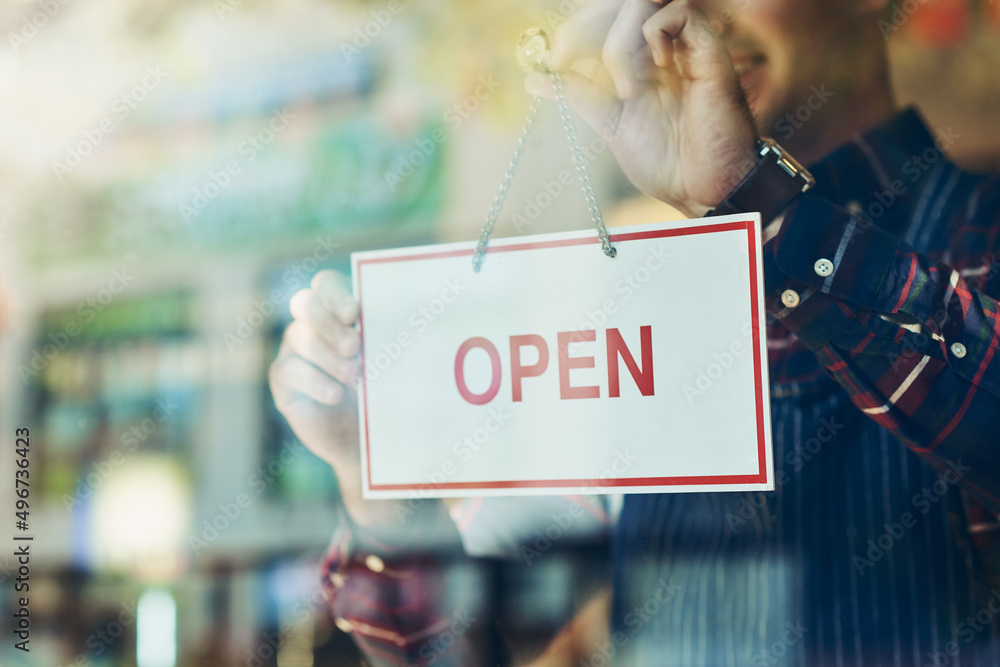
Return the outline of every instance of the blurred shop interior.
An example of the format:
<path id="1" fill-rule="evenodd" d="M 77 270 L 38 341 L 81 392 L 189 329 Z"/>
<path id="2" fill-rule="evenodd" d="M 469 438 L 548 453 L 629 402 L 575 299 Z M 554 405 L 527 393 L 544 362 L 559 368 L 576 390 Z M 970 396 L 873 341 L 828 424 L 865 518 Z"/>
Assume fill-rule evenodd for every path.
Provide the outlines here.
<path id="1" fill-rule="evenodd" d="M 318 586 L 318 563 L 334 529 L 337 492 L 331 469 L 299 445 L 274 408 L 265 377 L 289 318 L 288 299 L 322 267 L 347 271 L 352 250 L 475 239 L 515 145 L 529 102 L 512 51 L 519 34 L 532 24 L 550 28 L 581 3 L 345 0 L 220 0 L 196 2 L 157 0 L 2 0 L 0 57 L 0 220 L 1 420 L 5 444 L 16 426 L 30 426 L 32 442 L 32 651 L 30 656 L 0 644 L 0 665 L 170 666 L 231 665 L 359 665 L 350 637 L 302 603 Z M 1000 169 L 1000 3 L 987 0 L 926 0 L 890 40 L 898 98 L 919 104 L 932 127 L 962 129 L 950 153 L 972 169 Z M 538 188 L 572 166 L 555 105 L 546 104 L 517 173 L 495 236 L 562 231 L 590 226 L 582 192 L 540 201 Z M 518 584 L 523 629 L 557 628 L 566 615 L 575 567 L 569 555 Z M 637 194 L 605 151 L 589 165 L 599 199 L 611 226 L 674 219 L 679 213 Z M 0 556 L 4 587 L 17 570 L 11 556 Z M 265 640 L 288 623 L 295 630 L 273 645 Z M 516 230 L 509 214 L 523 214 L 531 223 Z M 9 620 L 11 597 L 3 595 L 0 613 Z M 585 146 L 595 137 L 579 123 Z"/>

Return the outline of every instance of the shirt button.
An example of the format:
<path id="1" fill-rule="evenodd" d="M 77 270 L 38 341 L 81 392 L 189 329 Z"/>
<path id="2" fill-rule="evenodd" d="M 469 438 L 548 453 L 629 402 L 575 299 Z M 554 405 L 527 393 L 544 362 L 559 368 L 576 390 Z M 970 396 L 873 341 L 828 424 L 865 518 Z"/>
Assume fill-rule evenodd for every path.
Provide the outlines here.
<path id="1" fill-rule="evenodd" d="M 788 308 L 794 308 L 798 306 L 800 302 L 799 294 L 793 290 L 789 289 L 782 292 L 781 299 L 782 303 Z"/>
<path id="2" fill-rule="evenodd" d="M 954 356 L 960 359 L 965 357 L 967 353 L 967 349 L 962 343 L 956 342 L 951 345 L 950 350 Z"/>
<path id="3" fill-rule="evenodd" d="M 347 619 L 338 617 L 335 621 L 336 626 L 344 633 L 351 633 L 353 630 L 353 625 Z"/>
<path id="4" fill-rule="evenodd" d="M 834 265 L 829 259 L 821 258 L 815 262 L 814 267 L 815 273 L 822 277 L 826 277 L 832 274 L 834 269 Z"/>
<path id="5" fill-rule="evenodd" d="M 385 568 L 383 560 L 379 557 L 375 555 L 368 555 L 365 559 L 365 564 L 372 572 L 379 573 L 383 572 Z"/>

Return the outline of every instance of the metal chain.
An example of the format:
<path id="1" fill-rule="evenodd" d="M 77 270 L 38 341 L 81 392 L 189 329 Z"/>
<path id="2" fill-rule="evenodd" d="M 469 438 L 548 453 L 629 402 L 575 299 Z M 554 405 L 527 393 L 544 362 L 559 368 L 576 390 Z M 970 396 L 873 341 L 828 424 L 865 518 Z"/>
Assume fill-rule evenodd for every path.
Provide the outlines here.
<path id="1" fill-rule="evenodd" d="M 568 138 L 573 161 L 595 226 L 604 252 L 610 258 L 614 258 L 617 253 L 616 249 L 611 245 L 601 211 L 598 205 L 583 153 L 564 91 L 560 74 L 551 70 L 547 70 L 551 74 L 561 116 Z"/>
<path id="2" fill-rule="evenodd" d="M 473 258 L 473 268 L 475 272 L 479 272 L 490 237 L 508 192 L 514 173 L 525 147 L 527 138 L 534 124 L 540 104 L 540 98 L 535 97 L 532 103 L 520 135 L 512 158 L 502 180 L 501 185 L 490 209 L 481 231 Z"/>
<path id="3" fill-rule="evenodd" d="M 544 71 L 552 76 L 553 83 L 560 114 L 569 143 L 572 157 L 591 216 L 598 233 L 604 253 L 610 258 L 614 258 L 617 253 L 615 247 L 611 245 L 602 214 L 598 205 L 583 153 L 564 91 L 561 76 L 547 67 Z M 490 236 L 506 198 L 516 168 L 524 151 L 526 140 L 534 124 L 539 108 L 540 98 L 535 97 L 529 110 L 525 124 L 520 134 L 516 148 L 481 231 L 472 260 L 474 272 L 479 272 L 482 264 Z"/>

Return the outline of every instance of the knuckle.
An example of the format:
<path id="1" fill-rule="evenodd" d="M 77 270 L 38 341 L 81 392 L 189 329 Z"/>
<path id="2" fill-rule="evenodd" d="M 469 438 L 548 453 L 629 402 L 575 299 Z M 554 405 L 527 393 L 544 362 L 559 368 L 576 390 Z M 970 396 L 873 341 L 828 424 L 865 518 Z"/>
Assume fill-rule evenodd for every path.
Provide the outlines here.
<path id="1" fill-rule="evenodd" d="M 605 43 L 602 49 L 602 58 L 605 64 L 611 68 L 617 63 L 617 49 L 613 43 L 609 40 L 605 42 Z"/>
<path id="2" fill-rule="evenodd" d="M 310 289 L 301 289 L 294 294 L 289 301 L 289 309 L 294 318 L 298 318 L 307 312 L 307 307 L 311 300 L 312 292 Z"/>
<path id="3" fill-rule="evenodd" d="M 321 289 L 329 280 L 330 274 L 333 274 L 333 271 L 328 269 L 324 269 L 317 272 L 313 277 L 310 283 L 311 287 L 315 289 Z"/>
<path id="4" fill-rule="evenodd" d="M 324 293 L 336 295 L 340 293 L 341 278 L 339 273 L 330 269 L 324 269 L 316 273 L 311 283 L 313 288 Z"/>
<path id="5" fill-rule="evenodd" d="M 553 33 L 553 43 L 561 42 L 567 40 L 573 33 L 575 27 L 574 22 L 575 16 L 570 16 L 569 18 L 558 25 Z"/>
<path id="6" fill-rule="evenodd" d="M 328 345 L 318 337 L 310 335 L 305 342 L 307 354 L 307 358 L 316 362 L 324 362 L 330 359 L 333 355 L 332 351 Z"/>
<path id="7" fill-rule="evenodd" d="M 281 370 L 282 362 L 283 361 L 280 357 L 272 362 L 269 366 L 267 375 L 269 383 L 272 387 L 278 383 Z"/>
<path id="8" fill-rule="evenodd" d="M 308 326 L 300 320 L 296 319 L 291 322 L 286 329 L 285 334 L 285 339 L 292 347 L 294 349 L 299 347 L 306 336 L 308 331 Z"/>
<path id="9" fill-rule="evenodd" d="M 644 22 L 642 26 L 642 32 L 647 41 L 651 43 L 659 40 L 661 33 L 658 22 L 653 17 Z"/>
<path id="10" fill-rule="evenodd" d="M 275 394 L 275 399 L 279 400 L 279 394 L 283 394 L 284 390 L 288 389 L 292 382 L 292 377 L 289 364 L 291 357 L 285 357 L 275 360 L 268 369 L 268 378 L 269 384 Z"/>
<path id="11" fill-rule="evenodd" d="M 351 357 L 359 353 L 360 347 L 360 338 L 353 332 L 340 339 L 339 348 L 342 355 L 346 357 Z"/>
<path id="12" fill-rule="evenodd" d="M 298 290 L 294 293 L 289 301 L 290 305 L 296 303 L 304 303 L 309 301 L 315 293 L 314 289 L 310 287 L 306 287 Z"/>

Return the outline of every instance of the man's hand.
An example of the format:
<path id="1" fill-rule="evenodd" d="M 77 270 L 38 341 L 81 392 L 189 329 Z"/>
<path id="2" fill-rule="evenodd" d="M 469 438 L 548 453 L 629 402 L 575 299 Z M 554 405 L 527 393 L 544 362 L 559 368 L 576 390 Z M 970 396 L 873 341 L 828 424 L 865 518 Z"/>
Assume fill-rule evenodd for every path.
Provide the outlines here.
<path id="1" fill-rule="evenodd" d="M 334 468 L 345 507 L 355 521 L 373 528 L 380 526 L 398 527 L 391 501 L 363 501 L 361 493 L 360 455 L 355 384 L 360 367 L 359 357 L 360 338 L 353 326 L 358 316 L 358 305 L 346 286 L 346 280 L 341 274 L 327 270 L 316 274 L 309 288 L 301 290 L 291 297 L 290 309 L 294 319 L 285 332 L 277 358 L 270 367 L 269 380 L 276 405 L 302 443 Z"/>
<path id="2" fill-rule="evenodd" d="M 353 327 L 358 315 L 357 303 L 347 289 L 343 277 L 334 271 L 321 271 L 313 278 L 310 288 L 299 290 L 290 300 L 290 309 L 294 319 L 285 332 L 278 356 L 270 367 L 269 378 L 277 408 L 285 417 L 298 438 L 315 453 L 338 470 L 357 462 L 359 457 L 355 384 L 359 368 L 360 337 Z"/>
<path id="3" fill-rule="evenodd" d="M 554 37 L 551 69 L 562 72 L 569 104 L 607 141 L 627 177 L 643 192 L 671 204 L 690 216 L 700 216 L 720 204 L 750 168 L 749 156 L 755 145 L 756 131 L 728 50 L 713 30 L 707 17 L 689 0 L 604 0 L 578 11 L 560 26 Z M 617 95 L 568 67 L 584 59 L 599 58 L 613 81 Z M 525 80 L 529 92 L 553 97 L 551 80 L 537 72 Z"/>

